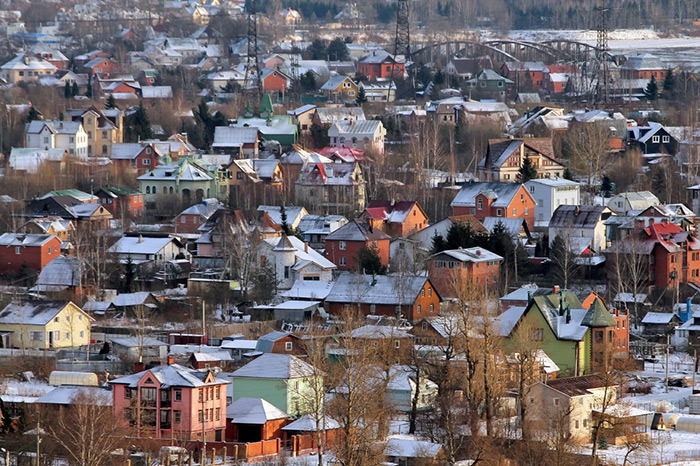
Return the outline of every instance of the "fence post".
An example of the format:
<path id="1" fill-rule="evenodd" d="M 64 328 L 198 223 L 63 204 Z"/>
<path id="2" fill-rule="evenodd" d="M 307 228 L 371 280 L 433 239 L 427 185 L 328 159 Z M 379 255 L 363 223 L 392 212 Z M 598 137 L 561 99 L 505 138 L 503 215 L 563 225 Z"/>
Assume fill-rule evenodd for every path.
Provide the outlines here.
<path id="1" fill-rule="evenodd" d="M 193 461 L 194 455 L 192 451 L 190 451 L 189 462 L 189 466 L 193 466 Z"/>
<path id="2" fill-rule="evenodd" d="M 226 464 L 227 458 L 227 448 L 225 445 L 223 448 L 223 464 Z"/>
<path id="3" fill-rule="evenodd" d="M 211 452 L 211 464 L 214 465 L 216 464 L 216 448 L 214 447 Z"/>

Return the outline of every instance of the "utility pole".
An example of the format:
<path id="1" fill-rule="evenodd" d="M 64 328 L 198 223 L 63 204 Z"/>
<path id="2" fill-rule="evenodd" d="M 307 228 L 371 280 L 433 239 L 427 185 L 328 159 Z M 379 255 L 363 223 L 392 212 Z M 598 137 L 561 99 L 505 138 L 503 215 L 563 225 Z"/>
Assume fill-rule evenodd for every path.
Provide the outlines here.
<path id="1" fill-rule="evenodd" d="M 36 466 L 40 466 L 41 462 L 40 461 L 40 444 L 41 440 L 40 435 L 40 423 L 41 422 L 37 421 L 36 430 Z"/>
<path id="2" fill-rule="evenodd" d="M 665 373 L 666 371 L 665 390 L 667 394 L 669 390 L 669 365 L 670 353 L 669 355 L 670 349 L 670 335 L 667 335 L 666 352 L 666 368 Z"/>
<path id="3" fill-rule="evenodd" d="M 596 87 L 596 103 L 607 103 L 609 98 L 610 77 L 609 66 L 609 52 L 607 16 L 610 8 L 602 6 L 596 8 L 597 13 L 596 30 L 597 39 L 596 48 L 596 76 L 597 80 Z"/>
<path id="4" fill-rule="evenodd" d="M 249 4 L 247 31 L 247 62 L 244 83 L 246 90 L 252 90 L 255 94 L 256 100 L 259 100 L 262 94 L 262 90 L 261 71 L 258 60 L 257 25 L 256 0 L 251 0 Z M 253 68 L 255 69 L 255 82 L 250 84 L 251 73 Z"/>

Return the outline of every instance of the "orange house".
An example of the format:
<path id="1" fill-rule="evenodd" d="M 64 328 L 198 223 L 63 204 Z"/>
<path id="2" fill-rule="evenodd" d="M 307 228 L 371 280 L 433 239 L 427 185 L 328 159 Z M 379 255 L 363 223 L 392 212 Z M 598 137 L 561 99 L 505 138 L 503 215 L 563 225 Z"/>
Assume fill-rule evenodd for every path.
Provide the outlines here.
<path id="1" fill-rule="evenodd" d="M 375 51 L 361 59 L 357 64 L 358 72 L 367 77 L 370 81 L 374 81 L 378 79 L 403 78 L 405 74 L 405 63 L 400 59 L 395 59 L 395 57 L 387 52 L 379 50 Z"/>
<path id="2" fill-rule="evenodd" d="M 284 95 L 288 88 L 291 81 L 287 75 L 276 69 L 263 69 L 261 75 L 263 92 L 267 93 L 274 92 Z"/>
<path id="3" fill-rule="evenodd" d="M 49 262 L 60 256 L 61 242 L 55 235 L 12 233 L 6 233 L 0 236 L 0 266 L 3 273 L 19 273 L 24 266 L 39 273 Z"/>
<path id="4" fill-rule="evenodd" d="M 380 230 L 373 228 L 370 224 L 359 221 L 355 219 L 336 230 L 327 236 L 325 240 L 325 253 L 328 259 L 338 266 L 338 270 L 354 270 L 357 266 L 357 258 L 360 251 L 363 247 L 374 248 L 377 252 L 383 266 L 388 266 L 390 259 L 390 243 L 391 237 Z"/>
<path id="5" fill-rule="evenodd" d="M 383 201 L 376 200 L 369 203 L 359 218 L 369 223 L 373 228 L 378 229 L 393 237 L 405 237 L 423 229 L 428 226 L 428 217 L 418 203 L 414 201 L 403 201 L 399 202 Z"/>
<path id="6" fill-rule="evenodd" d="M 473 215 L 482 222 L 487 217 L 522 218 L 527 222 L 529 230 L 534 232 L 534 211 L 536 202 L 524 185 L 516 183 L 496 182 L 470 182 L 464 184 L 459 192 L 455 197 L 451 204 L 454 216 L 467 215 Z"/>
<path id="7" fill-rule="evenodd" d="M 428 274 L 441 296 L 452 298 L 456 297 L 455 283 L 470 283 L 476 286 L 489 287 L 497 284 L 500 273 L 500 264 L 504 258 L 481 247 L 472 247 L 474 248 L 447 250 L 432 255 L 428 260 Z"/>
<path id="8" fill-rule="evenodd" d="M 282 428 L 290 422 L 288 414 L 261 398 L 251 398 L 243 397 L 235 401 L 227 407 L 227 418 L 226 441 L 248 443 L 282 438 Z"/>

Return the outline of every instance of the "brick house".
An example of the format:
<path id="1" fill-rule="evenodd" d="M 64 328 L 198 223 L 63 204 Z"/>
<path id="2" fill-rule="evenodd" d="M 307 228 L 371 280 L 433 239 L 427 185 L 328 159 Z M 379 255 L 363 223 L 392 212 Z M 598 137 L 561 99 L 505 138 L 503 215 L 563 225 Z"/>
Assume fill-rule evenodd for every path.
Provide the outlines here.
<path id="1" fill-rule="evenodd" d="M 441 296 L 428 277 L 420 276 L 399 277 L 384 275 L 361 275 L 348 272 L 341 274 L 338 278 L 326 299 L 329 314 L 340 315 L 344 311 L 358 308 L 363 315 L 381 315 L 394 317 L 399 314 L 403 317 L 412 321 L 416 321 L 422 318 L 438 315 L 440 307 Z"/>
<path id="2" fill-rule="evenodd" d="M 278 70 L 263 69 L 261 75 L 262 87 L 264 93 L 276 92 L 283 96 L 287 91 L 290 84 L 291 80 L 286 74 Z"/>
<path id="3" fill-rule="evenodd" d="M 620 79 L 644 79 L 649 80 L 653 77 L 658 81 L 664 79 L 666 72 L 666 68 L 663 63 L 658 57 L 648 53 L 641 53 L 637 55 L 629 57 L 620 67 Z"/>
<path id="4" fill-rule="evenodd" d="M 516 82 L 516 87 L 522 87 L 525 82 L 529 79 L 534 87 L 544 90 L 546 77 L 549 73 L 547 66 L 542 62 L 506 62 L 501 69 L 501 74 Z"/>
<path id="5" fill-rule="evenodd" d="M 320 212 L 336 215 L 356 215 L 363 210 L 366 204 L 366 181 L 363 175 L 363 169 L 359 163 L 342 163 L 312 162 L 304 165 L 299 176 L 294 185 L 295 203 L 306 206 L 308 210 L 316 213 Z"/>
<path id="6" fill-rule="evenodd" d="M 593 305 L 597 305 L 601 306 L 607 310 L 615 323 L 610 344 L 612 348 L 612 358 L 624 359 L 629 357 L 629 310 L 625 309 L 609 308 L 596 293 L 591 293 L 584 300 L 581 305 L 585 308 L 589 308 Z"/>
<path id="7" fill-rule="evenodd" d="M 564 163 L 555 157 L 551 138 L 523 138 L 519 139 L 490 139 L 485 157 L 478 164 L 479 171 L 482 178 L 491 181 L 498 181 L 513 182 L 517 180 L 519 171 L 525 160 L 529 159 L 533 167 L 537 172 L 536 178 L 553 178 L 563 176 L 565 168 Z"/>
<path id="8" fill-rule="evenodd" d="M 208 441 L 223 441 L 227 423 L 226 419 L 227 381 L 215 377 L 211 371 L 196 371 L 176 364 L 159 366 L 111 381 L 113 400 L 113 408 L 116 416 L 126 419 L 135 430 L 134 435 L 140 437 L 191 440 L 202 440 L 203 434 Z"/>
<path id="9" fill-rule="evenodd" d="M 374 51 L 373 52 L 359 60 L 357 64 L 358 72 L 366 77 L 371 81 L 379 79 L 397 78 L 402 79 L 405 74 L 405 63 L 402 58 L 398 58 L 382 50 Z"/>
<path id="10" fill-rule="evenodd" d="M 132 219 L 139 218 L 143 215 L 145 209 L 144 196 L 140 191 L 124 186 L 106 186 L 101 188 L 94 194 L 100 198 L 100 203 L 117 219 L 124 217 Z"/>
<path id="11" fill-rule="evenodd" d="M 49 262 L 61 255 L 61 241 L 53 235 L 15 233 L 6 233 L 0 236 L 0 261 L 3 273 L 19 273 L 24 266 L 39 273 Z"/>
<path id="12" fill-rule="evenodd" d="M 338 266 L 338 270 L 354 270 L 357 265 L 357 258 L 360 251 L 363 247 L 374 248 L 377 252 L 383 266 L 388 266 L 390 261 L 390 243 L 391 237 L 380 230 L 372 228 L 370 224 L 359 221 L 355 219 L 334 231 L 325 238 L 325 253 L 329 260 Z"/>
<path id="13" fill-rule="evenodd" d="M 265 400 L 261 398 L 244 397 L 237 400 L 227 407 L 226 417 L 227 419 L 226 440 L 230 442 L 257 442 L 282 438 L 282 428 L 291 421 L 286 413 Z"/>
<path id="14" fill-rule="evenodd" d="M 82 66 L 82 71 L 90 75 L 103 74 L 108 74 L 117 71 L 119 64 L 109 58 L 103 57 L 96 57 L 83 65 Z"/>
<path id="15" fill-rule="evenodd" d="M 110 158 L 113 164 L 121 170 L 134 170 L 141 175 L 155 168 L 158 164 L 161 154 L 154 144 L 150 143 L 113 143 Z"/>
<path id="16" fill-rule="evenodd" d="M 454 216 L 471 215 L 482 221 L 487 217 L 522 218 L 527 222 L 529 230 L 534 232 L 535 201 L 524 185 L 516 183 L 494 182 L 470 182 L 463 185 L 451 204 Z"/>
<path id="17" fill-rule="evenodd" d="M 500 273 L 500 265 L 503 260 L 501 256 L 480 247 L 472 247 L 474 248 L 447 250 L 432 255 L 428 260 L 428 275 L 435 285 L 441 296 L 446 297 L 457 297 L 454 286 L 455 282 L 470 283 L 476 286 L 493 286 L 497 284 Z"/>
<path id="18" fill-rule="evenodd" d="M 189 207 L 176 216 L 174 220 L 175 228 L 175 233 L 188 233 L 190 234 L 197 233 L 199 228 L 208 220 L 215 211 L 223 208 L 223 206 L 217 199 L 205 199 L 202 202 Z"/>
<path id="19" fill-rule="evenodd" d="M 272 331 L 258 338 L 254 352 L 265 353 L 290 354 L 301 357 L 306 356 L 305 344 L 299 337 L 291 333 L 279 331 Z"/>
<path id="20" fill-rule="evenodd" d="M 414 201 L 403 201 L 397 202 L 376 200 L 370 201 L 364 211 L 358 218 L 370 224 L 373 229 L 378 229 L 393 237 L 405 237 L 423 229 L 428 225 L 428 217 L 418 203 Z"/>

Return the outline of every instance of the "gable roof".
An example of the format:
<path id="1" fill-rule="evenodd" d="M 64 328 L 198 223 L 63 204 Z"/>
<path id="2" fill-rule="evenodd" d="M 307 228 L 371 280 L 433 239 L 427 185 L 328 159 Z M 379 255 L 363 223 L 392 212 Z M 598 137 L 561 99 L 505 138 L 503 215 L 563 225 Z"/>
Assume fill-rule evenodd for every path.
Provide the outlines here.
<path id="1" fill-rule="evenodd" d="M 235 401 L 228 406 L 226 410 L 226 417 L 231 423 L 238 424 L 243 424 L 262 425 L 271 420 L 281 419 L 285 419 L 289 417 L 286 413 L 279 409 L 262 398 L 257 398 L 243 397 Z"/>
<path id="2" fill-rule="evenodd" d="M 284 379 L 283 380 L 298 378 L 313 377 L 315 370 L 310 364 L 292 355 L 271 353 L 265 353 L 232 373 L 234 378 Z"/>
<path id="3" fill-rule="evenodd" d="M 109 384 L 116 384 L 127 385 L 132 388 L 136 387 L 142 378 L 148 374 L 153 376 L 160 384 L 161 388 L 178 387 L 188 387 L 192 388 L 212 385 L 217 384 L 227 384 L 231 382 L 218 378 L 212 376 L 213 381 L 208 383 L 206 381 L 211 373 L 208 371 L 199 371 L 187 368 L 178 364 L 156 366 L 144 371 L 110 381 Z"/>
<path id="4" fill-rule="evenodd" d="M 0 236 L 0 246 L 10 247 L 14 246 L 29 247 L 38 247 L 42 246 L 52 239 L 57 238 L 55 235 L 33 234 L 19 233 L 5 233 Z"/>
<path id="5" fill-rule="evenodd" d="M 401 201 L 397 202 L 377 200 L 373 200 L 368 203 L 365 209 L 366 213 L 374 220 L 384 220 L 391 223 L 404 223 L 414 206 L 416 207 L 425 215 L 424 211 L 416 201 Z"/>
<path id="6" fill-rule="evenodd" d="M 353 241 L 364 241 L 389 240 L 391 237 L 378 229 L 374 229 L 367 223 L 354 219 L 326 236 L 326 241 L 330 240 Z"/>
<path id="7" fill-rule="evenodd" d="M 115 244 L 110 247 L 109 252 L 119 254 L 145 254 L 152 255 L 156 254 L 176 239 L 172 237 L 153 237 L 131 236 L 126 236 L 119 239 Z"/>
<path id="8" fill-rule="evenodd" d="M 512 202 L 521 186 L 524 185 L 517 183 L 495 182 L 470 182 L 464 184 L 452 202 L 450 206 L 458 206 L 473 207 L 476 203 L 476 196 L 483 193 L 496 200 L 491 204 L 496 207 L 506 207 Z M 532 197 L 525 188 L 523 194 Z"/>
<path id="9" fill-rule="evenodd" d="M 583 205 L 579 206 L 571 205 L 560 205 L 553 213 L 549 223 L 549 228 L 560 228 L 593 229 L 602 221 L 605 213 L 610 213 L 610 210 L 604 206 Z"/>
<path id="10" fill-rule="evenodd" d="M 10 303 L 0 311 L 0 322 L 7 324 L 45 325 L 67 306 L 72 303 L 68 301 L 49 301 L 27 300 L 20 300 Z"/>
<path id="11" fill-rule="evenodd" d="M 416 276 L 402 277 L 387 275 L 360 275 L 344 271 L 338 278 L 326 299 L 327 302 L 393 305 L 413 305 L 424 287 L 429 281 L 428 276 Z M 437 293 L 433 285 L 433 292 Z"/>
<path id="12" fill-rule="evenodd" d="M 604 378 L 599 375 L 596 374 L 590 375 L 575 377 L 569 377 L 547 381 L 547 385 L 565 395 L 570 397 L 586 395 L 590 394 L 590 389 L 596 389 L 605 387 L 606 383 Z"/>

